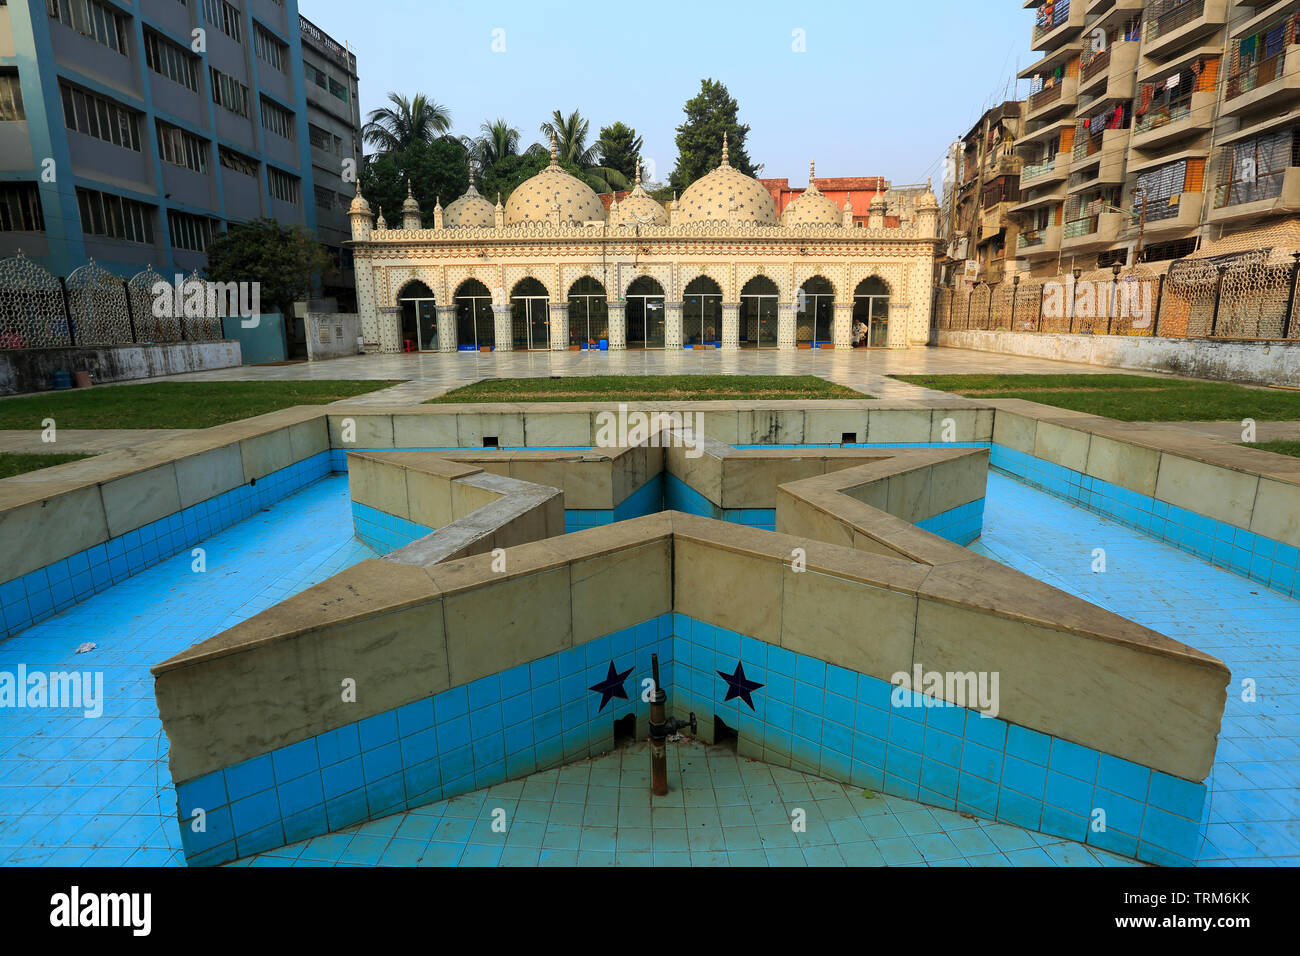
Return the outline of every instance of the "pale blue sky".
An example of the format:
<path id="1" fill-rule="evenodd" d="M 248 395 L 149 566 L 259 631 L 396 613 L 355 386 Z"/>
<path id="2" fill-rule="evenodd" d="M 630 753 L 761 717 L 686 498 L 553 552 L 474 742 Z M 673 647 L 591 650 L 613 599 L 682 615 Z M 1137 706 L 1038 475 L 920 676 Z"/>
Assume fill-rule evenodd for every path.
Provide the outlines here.
<path id="1" fill-rule="evenodd" d="M 675 128 L 683 119 L 682 107 L 706 76 L 723 81 L 740 105 L 740 120 L 750 125 L 748 152 L 767 177 L 788 177 L 796 187 L 806 183 L 809 158 L 817 159 L 817 176 L 883 175 L 899 184 L 941 178 L 941 159 L 949 143 L 969 128 L 984 108 L 1016 92 L 1014 73 L 1036 57 L 1028 48 L 1033 15 L 1016 0 L 894 0 L 802 0 L 795 2 L 704 0 L 662 0 L 653 4 L 610 4 L 604 17 L 599 4 L 549 0 L 299 0 L 302 13 L 357 53 L 363 116 L 383 101 L 390 90 L 425 93 L 450 109 L 455 133 L 476 135 L 481 122 L 503 116 L 522 131 L 524 145 L 539 139 L 538 126 L 555 109 L 580 109 L 596 139 L 599 127 L 621 119 L 644 137 L 644 154 L 662 180 L 676 163 Z M 493 30 L 503 30 L 505 52 L 493 53 Z M 795 30 L 804 30 L 806 52 L 793 52 Z"/>

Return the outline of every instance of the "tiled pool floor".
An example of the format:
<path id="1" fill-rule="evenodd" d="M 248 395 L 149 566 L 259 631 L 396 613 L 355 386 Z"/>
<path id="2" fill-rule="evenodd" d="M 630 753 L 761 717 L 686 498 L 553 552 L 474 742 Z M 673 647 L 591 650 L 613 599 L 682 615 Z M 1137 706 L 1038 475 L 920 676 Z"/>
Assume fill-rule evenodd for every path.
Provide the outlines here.
<path id="1" fill-rule="evenodd" d="M 650 796 L 648 746 L 642 741 L 616 751 L 240 860 L 231 865 L 276 866 L 506 866 L 653 866 L 1054 866 L 1139 865 L 1103 851 L 1025 830 L 858 789 L 785 768 L 737 757 L 733 750 L 687 741 L 668 744 L 670 793 L 665 797 Z M 803 829 L 797 832 L 792 822 L 802 809 Z"/>
<path id="2" fill-rule="evenodd" d="M 995 472 L 990 471 L 983 537 L 972 548 L 1059 588 L 1222 659 L 1233 672 L 1209 790 L 1201 865 L 1300 865 L 1300 610 L 1300 603 L 1243 577 L 1214 568 L 1197 558 Z M 1104 549 L 1106 572 L 1093 573 L 1094 549 Z M 1242 682 L 1254 680 L 1257 700 L 1244 702 Z"/>
<path id="3" fill-rule="evenodd" d="M 105 717 L 84 721 L 73 711 L 0 711 L 0 865 L 182 864 L 163 740 L 148 667 L 373 553 L 352 538 L 346 477 L 334 475 L 205 542 L 207 571 L 196 575 L 186 552 L 0 643 L 0 669 L 97 670 L 105 673 Z M 357 863 L 730 863 L 1065 864 L 1126 863 L 1118 857 L 1065 841 L 884 796 L 868 800 L 857 790 L 694 744 L 669 748 L 682 788 L 651 815 L 643 750 L 626 750 L 372 822 L 254 858 L 254 865 Z M 1202 863 L 1295 864 L 1300 858 L 1300 725 L 1294 688 L 1300 667 L 1300 604 L 997 473 L 990 474 L 984 537 L 976 548 L 1010 565 L 1223 658 L 1234 671 L 1234 688 L 1247 676 L 1258 683 L 1257 703 L 1230 696 L 1211 787 Z M 490 830 L 491 811 L 501 806 L 513 824 L 504 836 Z M 790 830 L 790 807 L 807 809 L 807 833 Z M 1093 549 L 1105 548 L 1108 572 L 1093 574 Z M 76 656 L 82 642 L 95 642 L 96 650 Z"/>
<path id="4" fill-rule="evenodd" d="M 173 557 L 0 643 L 0 670 L 102 671 L 104 684 L 104 714 L 96 720 L 81 719 L 81 710 L 0 710 L 0 865 L 157 865 L 183 862 L 175 816 L 175 793 L 166 764 L 166 744 L 157 712 L 149 667 L 374 553 L 353 538 L 346 476 L 334 474 L 204 542 L 206 572 L 194 573 L 190 551 Z M 95 650 L 79 655 L 74 652 L 84 642 L 94 642 Z"/>

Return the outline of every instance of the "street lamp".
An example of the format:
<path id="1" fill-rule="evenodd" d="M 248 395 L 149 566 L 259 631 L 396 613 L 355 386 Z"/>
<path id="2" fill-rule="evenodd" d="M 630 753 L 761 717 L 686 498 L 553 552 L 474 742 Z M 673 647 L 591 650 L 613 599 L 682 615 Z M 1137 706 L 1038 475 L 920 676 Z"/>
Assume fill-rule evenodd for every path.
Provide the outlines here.
<path id="1" fill-rule="evenodd" d="M 1076 266 L 1072 271 L 1074 282 L 1072 289 L 1070 314 L 1068 331 L 1072 334 L 1077 301 L 1077 285 L 1082 273 L 1082 269 Z"/>
<path id="2" fill-rule="evenodd" d="M 1016 301 L 1018 293 L 1018 287 L 1022 278 L 1018 273 L 1012 276 L 1013 289 L 1010 318 L 1009 323 L 1009 331 L 1014 331 L 1014 322 L 1016 305 Z"/>

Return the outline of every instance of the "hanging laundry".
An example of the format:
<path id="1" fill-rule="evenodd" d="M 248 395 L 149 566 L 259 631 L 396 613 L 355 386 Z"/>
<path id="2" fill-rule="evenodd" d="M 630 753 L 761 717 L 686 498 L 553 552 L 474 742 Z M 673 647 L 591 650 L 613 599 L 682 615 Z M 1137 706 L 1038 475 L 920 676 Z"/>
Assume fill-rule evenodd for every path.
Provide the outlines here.
<path id="1" fill-rule="evenodd" d="M 1181 74 L 1175 74 L 1167 78 L 1165 84 L 1166 90 L 1172 90 L 1177 88 L 1181 81 Z"/>
<path id="2" fill-rule="evenodd" d="M 1154 94 L 1155 88 L 1153 84 L 1145 84 L 1141 87 L 1140 98 L 1140 103 L 1138 111 L 1138 115 L 1144 115 L 1150 108 Z"/>

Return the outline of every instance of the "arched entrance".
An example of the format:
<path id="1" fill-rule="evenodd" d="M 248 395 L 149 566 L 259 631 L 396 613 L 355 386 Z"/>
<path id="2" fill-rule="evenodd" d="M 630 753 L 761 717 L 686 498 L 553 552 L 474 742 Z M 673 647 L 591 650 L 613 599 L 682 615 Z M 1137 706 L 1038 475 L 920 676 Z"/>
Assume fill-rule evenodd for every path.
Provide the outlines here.
<path id="1" fill-rule="evenodd" d="M 866 348 L 884 348 L 888 346 L 888 334 L 890 291 L 888 284 L 878 276 L 872 276 L 859 283 L 854 292 L 853 325 L 853 343 L 856 348 L 865 341 Z M 859 330 L 865 330 L 864 336 Z"/>
<path id="2" fill-rule="evenodd" d="M 698 276 L 689 283 L 684 290 L 683 313 L 683 346 L 710 345 L 714 347 L 720 346 L 722 331 L 722 292 L 717 283 L 707 276 Z"/>
<path id="3" fill-rule="evenodd" d="M 597 348 L 602 340 L 608 341 L 608 308 L 605 288 L 599 281 L 589 276 L 583 276 L 570 287 L 568 295 L 569 309 L 569 344 L 571 348 Z"/>
<path id="4" fill-rule="evenodd" d="M 779 291 L 774 281 L 767 277 L 759 275 L 749 280 L 740 291 L 740 347 L 745 348 L 777 348 L 777 322 Z"/>
<path id="5" fill-rule="evenodd" d="M 832 347 L 832 330 L 834 291 L 832 284 L 822 276 L 813 276 L 806 280 L 799 289 L 796 300 L 796 345 L 800 348 Z"/>
<path id="6" fill-rule="evenodd" d="M 479 349 L 493 346 L 495 332 L 491 293 L 487 286 L 477 279 L 468 279 L 458 287 L 453 297 L 457 326 L 457 340 L 462 350 Z"/>
<path id="7" fill-rule="evenodd" d="M 545 287 L 539 280 L 529 276 L 516 284 L 511 294 L 513 347 L 517 350 L 545 350 L 550 348 L 549 295 Z"/>
<path id="8" fill-rule="evenodd" d="M 427 350 L 438 350 L 436 303 L 433 293 L 425 283 L 413 279 L 402 286 L 397 295 L 397 301 L 400 311 L 401 331 L 404 351 Z"/>
<path id="9" fill-rule="evenodd" d="M 648 276 L 641 276 L 632 282 L 625 297 L 626 301 L 627 349 L 663 348 L 665 340 L 665 294 L 662 286 L 654 279 Z"/>

